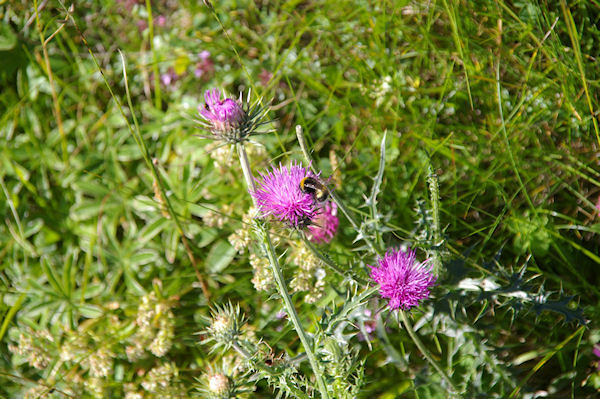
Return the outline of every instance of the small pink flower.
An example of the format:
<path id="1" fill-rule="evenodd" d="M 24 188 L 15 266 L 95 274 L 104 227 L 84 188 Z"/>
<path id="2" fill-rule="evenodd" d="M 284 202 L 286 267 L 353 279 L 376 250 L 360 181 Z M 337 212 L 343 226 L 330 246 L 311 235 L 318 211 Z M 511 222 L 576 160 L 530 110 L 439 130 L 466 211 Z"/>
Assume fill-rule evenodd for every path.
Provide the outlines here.
<path id="1" fill-rule="evenodd" d="M 598 358 L 599 358 L 597 361 L 597 369 L 600 370 L 600 349 L 600 345 L 595 345 L 593 349 L 593 354 Z"/>
<path id="2" fill-rule="evenodd" d="M 179 79 L 179 75 L 177 75 L 173 67 L 170 67 L 167 71 L 167 72 L 160 75 L 160 80 L 163 85 L 168 87 L 169 86 Z"/>
<path id="3" fill-rule="evenodd" d="M 117 3 L 121 4 L 124 8 L 127 11 L 131 11 L 135 5 L 140 3 L 144 1 L 134 0 L 117 0 Z"/>
<path id="4" fill-rule="evenodd" d="M 263 68 L 259 75 L 258 76 L 260 81 L 263 86 L 267 86 L 273 76 L 273 74 L 267 70 Z"/>
<path id="5" fill-rule="evenodd" d="M 366 337 L 363 333 L 363 330 L 359 331 L 357 335 L 359 341 L 370 341 L 373 335 L 372 333 L 375 332 L 377 324 L 376 317 L 369 308 L 363 311 L 363 316 L 364 332 L 366 333 Z"/>
<path id="6" fill-rule="evenodd" d="M 600 195 L 598 198 L 595 206 L 598 211 L 600 212 Z"/>
<path id="7" fill-rule="evenodd" d="M 279 320 L 283 319 L 287 317 L 287 313 L 285 311 L 281 310 L 280 311 L 276 313 L 275 317 Z"/>
<path id="8" fill-rule="evenodd" d="M 194 75 L 198 78 L 205 76 L 213 72 L 214 70 L 214 64 L 211 58 L 210 59 L 211 54 L 209 51 L 203 50 L 198 56 L 199 61 L 197 63 L 194 71 Z"/>
<path id="9" fill-rule="evenodd" d="M 337 205 L 332 202 L 328 202 L 325 206 L 320 208 L 312 223 L 308 227 L 308 236 L 311 242 L 318 243 L 324 242 L 326 243 L 330 242 L 336 233 L 339 225 L 339 220 L 337 216 Z"/>
<path id="10" fill-rule="evenodd" d="M 157 16 L 155 22 L 156 26 L 163 27 L 166 25 L 166 17 L 162 15 L 158 15 L 160 16 Z"/>
<path id="11" fill-rule="evenodd" d="M 141 32 L 145 31 L 148 27 L 147 21 L 143 20 L 140 20 L 136 21 L 136 23 L 137 27 L 139 31 L 140 32 Z"/>
<path id="12" fill-rule="evenodd" d="M 266 173 L 261 173 L 262 180 L 256 180 L 257 184 L 256 191 L 251 193 L 256 200 L 259 210 L 263 217 L 272 216 L 294 228 L 301 228 L 309 225 L 315 216 L 317 211 L 315 202 L 311 194 L 305 193 L 300 189 L 300 184 L 301 180 L 308 176 L 314 176 L 309 170 L 298 163 L 292 162 L 288 167 L 280 164 L 278 168 L 274 168 Z"/>
<path id="13" fill-rule="evenodd" d="M 430 293 L 430 288 L 434 285 L 436 278 L 431 272 L 431 267 L 427 261 L 420 263 L 416 262 L 416 252 L 409 249 L 406 252 L 398 249 L 394 249 L 387 252 L 383 258 L 379 259 L 377 267 L 368 265 L 371 269 L 370 277 L 381 285 L 379 290 L 381 297 L 390 299 L 388 305 L 392 310 L 400 308 L 407 310 L 418 305 L 420 301 L 428 298 Z"/>

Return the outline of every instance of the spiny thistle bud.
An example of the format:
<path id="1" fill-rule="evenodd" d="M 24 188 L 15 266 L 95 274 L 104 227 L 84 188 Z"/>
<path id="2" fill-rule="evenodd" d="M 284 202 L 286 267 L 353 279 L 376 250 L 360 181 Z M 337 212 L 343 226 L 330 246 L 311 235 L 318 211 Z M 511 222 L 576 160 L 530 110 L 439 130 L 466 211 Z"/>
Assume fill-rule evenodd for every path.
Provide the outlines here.
<path id="1" fill-rule="evenodd" d="M 208 377 L 208 387 L 211 392 L 218 395 L 222 395 L 228 392 L 230 388 L 230 382 L 228 377 L 222 373 L 218 373 Z"/>
<path id="2" fill-rule="evenodd" d="M 212 315 L 209 327 L 204 331 L 209 337 L 207 341 L 215 341 L 214 349 L 222 346 L 227 349 L 234 345 L 242 334 L 242 328 L 245 323 L 244 317 L 241 313 L 239 305 L 235 305 L 229 304 L 221 307 L 217 305 L 212 311 Z"/>
<path id="3" fill-rule="evenodd" d="M 201 377 L 196 379 L 198 382 L 195 387 L 197 391 L 196 395 L 201 398 L 220 399 L 247 398 L 247 393 L 254 391 L 253 385 L 248 379 L 247 369 L 243 367 L 240 368 L 240 364 L 238 360 L 231 362 L 232 358 L 225 357 L 221 359 L 221 364 L 217 365 L 209 365 L 207 370 Z"/>
<path id="4" fill-rule="evenodd" d="M 268 108 L 259 106 L 260 99 L 251 106 L 249 104 L 250 93 L 248 93 L 248 97 L 245 103 L 240 93 L 240 99 L 225 98 L 221 100 L 221 93 L 218 89 L 206 90 L 204 95 L 205 101 L 204 105 L 198 107 L 198 112 L 205 121 L 197 121 L 202 127 L 212 134 L 209 136 L 200 136 L 206 138 L 210 138 L 224 141 L 231 144 L 245 141 L 251 135 L 255 134 L 266 133 L 256 131 L 260 126 L 267 123 L 266 121 L 261 121 L 268 111 Z"/>

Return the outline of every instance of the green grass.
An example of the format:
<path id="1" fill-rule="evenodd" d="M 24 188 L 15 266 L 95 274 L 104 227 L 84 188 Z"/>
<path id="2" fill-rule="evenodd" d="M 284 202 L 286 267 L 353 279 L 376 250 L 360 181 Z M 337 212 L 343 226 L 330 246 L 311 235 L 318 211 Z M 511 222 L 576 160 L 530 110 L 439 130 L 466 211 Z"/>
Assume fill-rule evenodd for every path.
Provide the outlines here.
<path id="1" fill-rule="evenodd" d="M 101 386 L 106 397 L 121 397 L 128 382 L 139 392 L 151 368 L 173 363 L 183 390 L 191 395 L 197 379 L 222 361 L 196 333 L 205 329 L 211 305 L 239 302 L 253 335 L 271 345 L 274 356 L 303 352 L 291 324 L 276 317 L 282 302 L 253 288 L 249 252 L 237 253 L 228 237 L 239 228 L 251 229 L 242 218 L 252 204 L 234 151 L 214 150 L 191 121 L 206 89 L 216 87 L 270 101 L 273 133 L 253 137 L 248 149 L 255 176 L 270 165 L 303 159 L 294 126 L 302 125 L 317 168 L 360 221 L 372 219 L 374 209 L 364 205 L 379 169 L 381 139 L 386 135 L 384 174 L 376 204 L 381 223 L 371 232 L 382 249 L 408 243 L 443 259 L 443 269 L 432 299 L 411 314 L 423 341 L 470 398 L 483 391 L 497 398 L 549 390 L 551 397 L 594 397 L 600 385 L 592 348 L 600 339 L 597 325 L 600 263 L 599 178 L 600 4 L 594 0 L 573 2 L 438 1 L 424 2 L 213 1 L 214 12 L 201 2 L 147 2 L 78 2 L 70 15 L 59 1 L 37 2 L 42 8 L 36 16 L 33 4 L 0 4 L 0 212 L 0 316 L 0 396 L 21 397 L 32 387 L 55 387 L 54 398 L 70 390 L 78 398 L 78 383 Z M 384 311 L 370 345 L 353 337 L 350 342 L 366 365 L 360 398 L 446 397 L 438 375 L 433 372 L 394 317 Z M 135 338 L 137 312 L 143 296 L 151 293 L 172 312 L 173 344 L 166 355 L 129 360 L 124 350 Z M 376 258 L 342 215 L 339 232 L 331 244 L 318 247 L 341 266 L 367 279 L 366 266 Z M 292 296 L 307 331 L 314 332 L 327 309 L 343 305 L 346 286 L 336 274 L 328 273 L 323 299 L 308 305 L 302 293 Z M 28 334 L 48 356 L 47 366 L 40 370 L 8 349 Z M 442 247 L 434 245 L 428 186 L 429 165 L 438 177 Z M 275 227 L 288 284 L 298 268 L 289 263 L 296 237 L 287 229 Z M 94 378 L 85 360 L 102 347 L 111 351 L 109 377 Z M 198 78 L 193 74 L 199 52 L 209 50 L 215 69 Z M 77 361 L 60 359 L 61 348 L 76 341 L 81 344 Z M 262 380 L 250 397 L 273 397 L 273 390 Z M 159 78 L 171 68 L 181 76 L 167 86 Z M 373 297 L 366 306 L 374 312 L 384 305 Z M 303 361 L 298 370 L 310 378 L 311 368 Z M 136 22 L 155 23 L 141 34 Z M 484 290 L 466 289 L 466 277 Z M 354 324 L 361 324 L 366 318 L 352 314 Z M 54 339 L 46 342 L 39 331 L 47 331 Z M 581 316 L 590 322 L 580 330 Z M 261 82 L 266 70 L 273 77 Z"/>

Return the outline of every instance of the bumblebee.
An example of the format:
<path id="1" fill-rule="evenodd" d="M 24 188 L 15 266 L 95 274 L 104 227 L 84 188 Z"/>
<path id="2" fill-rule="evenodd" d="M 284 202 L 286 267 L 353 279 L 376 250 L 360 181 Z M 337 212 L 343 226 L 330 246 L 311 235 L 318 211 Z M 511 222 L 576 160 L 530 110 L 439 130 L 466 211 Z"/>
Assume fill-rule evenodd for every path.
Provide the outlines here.
<path id="1" fill-rule="evenodd" d="M 315 177 L 307 176 L 300 181 L 300 188 L 303 193 L 312 195 L 313 199 L 317 202 L 322 202 L 326 201 L 329 195 L 328 189 Z"/>

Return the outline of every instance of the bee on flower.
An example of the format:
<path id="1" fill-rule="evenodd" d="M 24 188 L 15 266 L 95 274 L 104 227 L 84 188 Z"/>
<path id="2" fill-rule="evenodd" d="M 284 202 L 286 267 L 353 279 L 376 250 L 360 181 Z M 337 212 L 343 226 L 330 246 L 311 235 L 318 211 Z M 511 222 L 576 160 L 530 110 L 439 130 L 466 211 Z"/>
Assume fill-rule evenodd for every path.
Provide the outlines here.
<path id="1" fill-rule="evenodd" d="M 256 200 L 261 216 L 265 217 L 271 216 L 293 228 L 303 228 L 309 226 L 318 212 L 318 205 L 311 192 L 303 191 L 300 183 L 308 177 L 316 179 L 313 173 L 307 168 L 303 167 L 300 163 L 293 162 L 288 166 L 280 165 L 264 173 L 260 173 L 261 179 L 256 179 L 257 187 L 255 191 L 251 193 Z"/>

